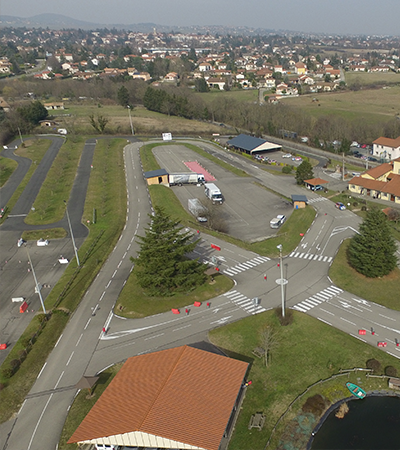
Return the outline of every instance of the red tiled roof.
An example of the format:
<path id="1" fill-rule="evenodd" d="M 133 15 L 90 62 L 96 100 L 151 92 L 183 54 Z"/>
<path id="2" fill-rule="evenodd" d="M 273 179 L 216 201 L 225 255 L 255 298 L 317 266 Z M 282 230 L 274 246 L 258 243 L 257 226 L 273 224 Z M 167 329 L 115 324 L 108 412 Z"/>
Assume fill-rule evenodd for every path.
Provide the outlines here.
<path id="1" fill-rule="evenodd" d="M 380 137 L 374 141 L 373 140 L 373 144 L 381 145 L 394 148 L 400 147 L 400 135 L 398 138 L 394 139 L 382 137 Z"/>
<path id="2" fill-rule="evenodd" d="M 400 175 L 398 174 L 391 174 L 390 177 L 390 181 L 387 182 L 385 188 L 381 191 L 400 197 Z"/>
<path id="3" fill-rule="evenodd" d="M 314 179 L 304 180 L 305 182 L 306 183 L 314 186 L 319 185 L 325 184 L 329 182 L 320 178 L 312 178 Z"/>
<path id="4" fill-rule="evenodd" d="M 382 181 L 379 181 L 361 177 L 354 177 L 347 183 L 363 187 L 367 189 L 371 189 L 379 191 L 382 191 L 386 187 L 387 183 Z"/>
<path id="5" fill-rule="evenodd" d="M 247 363 L 186 346 L 176 348 L 129 358 L 69 440 L 68 444 L 137 431 L 212 450 L 217 450 L 224 433 L 248 367 Z"/>
<path id="6" fill-rule="evenodd" d="M 393 165 L 390 163 L 384 163 L 365 172 L 363 173 L 369 175 L 375 179 L 393 170 Z"/>

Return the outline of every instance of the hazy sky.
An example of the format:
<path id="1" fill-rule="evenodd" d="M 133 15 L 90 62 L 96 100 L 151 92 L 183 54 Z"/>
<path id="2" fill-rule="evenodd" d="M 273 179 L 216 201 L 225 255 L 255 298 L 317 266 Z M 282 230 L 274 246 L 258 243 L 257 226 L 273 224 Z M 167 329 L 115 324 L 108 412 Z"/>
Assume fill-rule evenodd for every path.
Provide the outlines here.
<path id="1" fill-rule="evenodd" d="M 54 13 L 61 14 L 85 21 L 109 24 L 115 23 L 126 24 L 151 22 L 162 25 L 222 25 L 258 27 L 277 30 L 287 30 L 324 33 L 357 34 L 381 34 L 400 35 L 400 0 L 304 0 L 300 1 L 288 0 L 137 0 L 0 0 L 0 14 L 24 17 L 29 17 L 43 13 Z"/>

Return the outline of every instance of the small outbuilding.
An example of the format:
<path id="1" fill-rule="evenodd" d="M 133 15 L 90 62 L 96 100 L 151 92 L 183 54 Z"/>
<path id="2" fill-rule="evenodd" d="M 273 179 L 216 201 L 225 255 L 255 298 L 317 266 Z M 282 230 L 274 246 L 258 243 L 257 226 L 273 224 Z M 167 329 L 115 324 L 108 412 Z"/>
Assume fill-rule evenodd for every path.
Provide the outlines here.
<path id="1" fill-rule="evenodd" d="M 389 388 L 391 389 L 400 390 L 400 379 L 398 378 L 389 378 L 388 383 Z"/>
<path id="2" fill-rule="evenodd" d="M 295 209 L 305 208 L 308 202 L 308 200 L 306 196 L 304 195 L 295 195 L 294 193 L 291 197 L 294 208 Z"/>
<path id="3" fill-rule="evenodd" d="M 316 190 L 314 189 L 318 186 L 321 186 L 328 183 L 329 182 L 320 178 L 314 178 L 312 179 L 304 180 L 304 182 L 307 188 L 309 189 Z"/>
<path id="4" fill-rule="evenodd" d="M 148 185 L 161 184 L 169 185 L 168 178 L 168 174 L 166 170 L 164 169 L 158 169 L 152 171 L 144 172 L 144 177 L 146 180 Z"/>
<path id="5" fill-rule="evenodd" d="M 265 153 L 269 151 L 281 150 L 282 146 L 280 145 L 269 142 L 264 139 L 259 138 L 243 134 L 241 134 L 236 137 L 228 141 L 227 140 L 227 144 L 232 147 L 245 153 L 253 155 L 257 154 L 261 154 Z"/>

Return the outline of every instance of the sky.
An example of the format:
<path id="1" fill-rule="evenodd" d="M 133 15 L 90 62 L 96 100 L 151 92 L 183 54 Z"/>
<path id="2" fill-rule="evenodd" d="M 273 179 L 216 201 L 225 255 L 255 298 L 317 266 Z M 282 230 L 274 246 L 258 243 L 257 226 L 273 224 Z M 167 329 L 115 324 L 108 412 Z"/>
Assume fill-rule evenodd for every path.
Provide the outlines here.
<path id="1" fill-rule="evenodd" d="M 0 15 L 8 15 L 22 17 L 31 17 L 38 14 L 47 13 L 60 14 L 84 21 L 103 24 L 121 24 L 152 23 L 173 26 L 210 25 L 243 26 L 270 29 L 333 34 L 400 35 L 400 0 L 304 0 L 300 1 L 286 0 L 139 0 L 0 0 Z"/>

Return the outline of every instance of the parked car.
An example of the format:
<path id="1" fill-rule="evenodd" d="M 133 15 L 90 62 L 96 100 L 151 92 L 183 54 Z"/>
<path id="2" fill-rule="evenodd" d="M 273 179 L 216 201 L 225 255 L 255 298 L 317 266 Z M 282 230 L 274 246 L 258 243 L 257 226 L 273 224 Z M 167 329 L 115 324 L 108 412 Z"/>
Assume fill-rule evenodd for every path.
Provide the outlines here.
<path id="1" fill-rule="evenodd" d="M 337 202 L 335 205 L 335 207 L 339 209 L 340 210 L 344 210 L 346 209 L 345 205 L 341 202 Z"/>
<path id="2" fill-rule="evenodd" d="M 320 185 L 315 185 L 317 186 L 313 186 L 312 185 L 311 190 L 315 191 L 319 191 L 324 189 L 324 187 Z"/>
<path id="3" fill-rule="evenodd" d="M 291 153 L 287 153 L 281 156 L 284 158 L 292 158 L 292 154 Z"/>
<path id="4" fill-rule="evenodd" d="M 42 239 L 44 238 L 40 238 L 37 242 L 37 246 L 47 246 L 49 243 L 49 241 L 47 240 Z"/>
<path id="5" fill-rule="evenodd" d="M 277 219 L 279 219 L 281 224 L 283 224 L 286 220 L 286 216 L 284 215 L 277 215 Z"/>
<path id="6" fill-rule="evenodd" d="M 350 146 L 351 147 L 359 147 L 360 144 L 356 141 L 353 141 Z"/>
<path id="7" fill-rule="evenodd" d="M 379 160 L 374 157 L 368 157 L 368 161 L 377 162 L 379 162 L 377 161 Z"/>
<path id="8" fill-rule="evenodd" d="M 20 247 L 26 242 L 21 238 L 17 241 L 17 246 Z"/>

